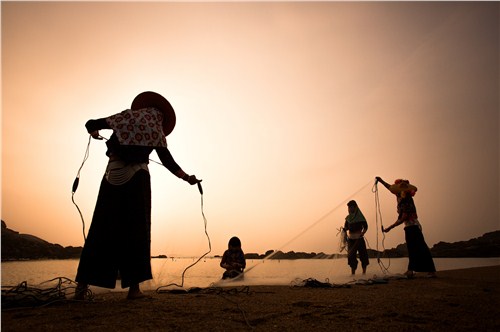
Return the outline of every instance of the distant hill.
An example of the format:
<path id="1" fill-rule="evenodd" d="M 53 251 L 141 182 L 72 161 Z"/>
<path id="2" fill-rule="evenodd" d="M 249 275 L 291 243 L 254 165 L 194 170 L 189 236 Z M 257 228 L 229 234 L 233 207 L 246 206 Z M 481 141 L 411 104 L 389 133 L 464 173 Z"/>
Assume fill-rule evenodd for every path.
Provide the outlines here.
<path id="1" fill-rule="evenodd" d="M 500 231 L 495 231 L 493 232 L 486 233 L 480 237 L 471 239 L 467 241 L 461 241 L 452 243 L 440 242 L 434 245 L 431 249 L 432 257 L 500 257 Z"/>
<path id="2" fill-rule="evenodd" d="M 23 234 L 7 228 L 6 224 L 2 219 L 1 224 L 1 261 L 17 260 L 62 259 L 79 258 L 83 247 L 64 247 L 58 244 L 52 244 L 35 236 L 27 234 Z M 500 257 L 500 230 L 487 233 L 477 238 L 452 243 L 440 242 L 434 245 L 431 249 L 432 256 L 437 258 L 482 257 Z M 279 251 L 269 250 L 265 254 L 249 253 L 245 254 L 245 259 L 262 259 L 271 255 L 270 259 L 323 259 L 346 256 L 344 254 L 326 254 L 322 252 L 318 253 L 308 253 L 291 251 L 286 253 Z M 368 253 L 371 258 L 376 258 L 379 254 L 383 257 L 407 257 L 408 255 L 406 244 L 400 244 L 396 248 L 386 249 L 382 254 L 369 248 Z"/>
<path id="3" fill-rule="evenodd" d="M 440 242 L 436 244 L 430 249 L 433 257 L 438 258 L 490 257 L 500 257 L 500 231 L 486 233 L 482 236 L 465 241 L 456 242 L 452 243 Z M 320 259 L 346 256 L 345 253 L 338 255 L 333 255 L 322 253 L 312 253 L 296 252 L 292 251 L 285 253 L 278 251 L 269 250 L 264 254 L 249 253 L 244 255 L 246 259 L 262 259 L 268 256 L 273 255 L 268 259 L 289 259 L 320 258 Z M 408 252 L 406 244 L 399 244 L 396 248 L 386 249 L 382 253 L 372 249 L 368 249 L 368 254 L 370 258 L 385 257 L 395 258 L 402 257 L 408 257 Z"/>
<path id="4" fill-rule="evenodd" d="M 3 220 L 1 220 L 1 261 L 18 260 L 56 259 L 79 258 L 83 247 L 64 247 L 58 244 L 52 244 L 35 236 L 27 234 L 22 234 L 8 228 Z"/>
<path id="5" fill-rule="evenodd" d="M 327 259 L 336 257 L 337 255 L 326 254 L 322 252 L 318 253 L 313 252 L 309 253 L 301 252 L 296 252 L 292 251 L 285 253 L 281 251 L 277 251 L 269 250 L 265 254 L 249 253 L 245 254 L 245 259 L 263 259 L 269 256 L 271 256 L 267 259 L 274 259 L 278 260 L 283 259 Z"/>

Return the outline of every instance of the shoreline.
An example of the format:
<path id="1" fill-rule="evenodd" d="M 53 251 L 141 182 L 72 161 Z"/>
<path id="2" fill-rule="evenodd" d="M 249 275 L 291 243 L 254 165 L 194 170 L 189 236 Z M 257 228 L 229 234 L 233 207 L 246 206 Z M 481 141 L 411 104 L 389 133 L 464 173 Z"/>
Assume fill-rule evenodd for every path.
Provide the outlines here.
<path id="1" fill-rule="evenodd" d="M 59 330 L 84 331 L 143 331 L 166 330 L 198 331 L 202 330 L 219 331 L 242 331 L 249 330 L 272 331 L 282 330 L 291 331 L 328 331 L 344 329 L 370 331 L 399 331 L 403 330 L 420 331 L 489 331 L 500 330 L 500 316 L 498 310 L 500 303 L 500 265 L 456 270 L 438 271 L 438 278 L 426 278 L 424 273 L 419 273 L 415 279 L 390 279 L 385 283 L 357 284 L 328 288 L 277 286 L 241 286 L 200 289 L 196 292 L 160 293 L 145 291 L 149 298 L 134 300 L 126 300 L 126 291 L 94 294 L 94 302 L 66 300 L 41 307 L 2 310 L 2 331 L 36 331 Z"/>

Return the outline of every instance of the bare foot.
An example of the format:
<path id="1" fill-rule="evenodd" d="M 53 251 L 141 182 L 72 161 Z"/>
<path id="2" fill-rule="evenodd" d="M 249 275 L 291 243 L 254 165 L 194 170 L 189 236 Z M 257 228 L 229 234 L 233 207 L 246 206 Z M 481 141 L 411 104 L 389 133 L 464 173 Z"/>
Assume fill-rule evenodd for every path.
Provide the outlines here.
<path id="1" fill-rule="evenodd" d="M 148 298 L 148 296 L 141 292 L 141 291 L 138 284 L 136 285 L 134 285 L 130 286 L 129 291 L 127 297 L 127 299 L 133 300 L 135 299 Z"/>
<path id="2" fill-rule="evenodd" d="M 130 292 L 130 290 L 127 296 L 127 299 L 132 300 L 138 299 L 147 298 L 148 296 L 141 292 L 142 291 L 134 292 Z"/>
<path id="3" fill-rule="evenodd" d="M 87 293 L 88 289 L 88 285 L 79 283 L 76 288 L 75 291 L 75 293 L 73 299 L 76 300 L 81 301 L 85 300 L 85 296 Z"/>

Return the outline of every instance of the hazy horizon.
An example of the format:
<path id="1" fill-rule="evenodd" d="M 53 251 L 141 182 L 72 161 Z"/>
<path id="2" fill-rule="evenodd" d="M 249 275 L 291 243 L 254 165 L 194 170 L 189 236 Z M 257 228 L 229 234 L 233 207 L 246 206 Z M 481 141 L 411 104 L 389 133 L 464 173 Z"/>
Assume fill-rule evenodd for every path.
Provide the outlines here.
<path id="1" fill-rule="evenodd" d="M 292 247 L 291 249 L 283 252 L 284 254 L 291 252 L 300 253 L 304 253 L 308 254 L 313 253 L 319 254 L 322 253 L 329 256 L 343 256 L 341 257 L 328 257 L 328 259 L 344 258 L 347 254 L 345 251 L 341 252 L 322 252 L 324 251 L 316 252 L 307 252 L 295 250 Z M 164 257 L 157 257 L 161 255 L 166 255 L 168 259 L 177 258 L 188 258 L 188 259 L 201 257 L 201 255 L 180 256 L 176 256 L 168 255 L 165 253 L 159 253 L 155 254 L 152 254 L 152 258 L 157 259 L 161 259 Z M 252 252 L 244 251 L 245 255 L 250 254 L 264 255 L 271 250 L 275 251 L 280 251 L 280 249 L 268 249 L 262 252 Z M 217 258 L 221 258 L 223 253 L 216 253 L 212 252 L 204 256 L 204 258 L 210 258 L 208 259 Z M 483 234 L 477 237 L 455 241 L 452 243 L 471 240 L 482 236 L 485 234 L 500 231 L 500 228 Z M 380 253 L 385 249 L 387 250 L 394 249 L 398 246 L 405 243 L 403 238 L 403 241 L 395 246 L 391 248 L 379 248 Z M 46 240 L 39 237 L 34 234 L 22 233 L 18 234 L 25 235 L 29 235 L 34 236 L 42 240 Z M 15 229 L 11 229 L 7 224 L 7 228 L 13 231 L 17 231 Z M 430 248 L 437 243 L 432 244 L 428 244 Z M 264 259 L 264 257 L 260 258 L 254 258 L 257 259 Z M 374 248 L 368 248 L 370 249 L 377 250 Z M 53 244 L 59 244 L 57 243 L 50 243 Z"/>

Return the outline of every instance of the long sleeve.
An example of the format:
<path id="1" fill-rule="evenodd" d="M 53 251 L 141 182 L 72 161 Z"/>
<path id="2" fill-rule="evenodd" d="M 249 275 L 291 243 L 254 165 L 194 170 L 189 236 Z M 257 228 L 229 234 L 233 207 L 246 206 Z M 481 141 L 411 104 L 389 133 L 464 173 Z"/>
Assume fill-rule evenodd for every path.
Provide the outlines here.
<path id="1" fill-rule="evenodd" d="M 246 267 L 246 261 L 243 251 L 241 251 L 240 256 L 240 262 L 242 266 L 243 269 L 247 268 Z"/>
<path id="2" fill-rule="evenodd" d="M 105 118 L 99 118 L 101 119 L 90 120 L 85 124 L 86 130 L 87 128 L 88 133 L 92 133 L 91 132 L 103 129 L 111 129 L 111 128 L 108 123 L 107 123 Z"/>
<path id="3" fill-rule="evenodd" d="M 224 268 L 224 265 L 227 263 L 228 257 L 229 252 L 226 250 L 223 254 L 220 264 L 220 266 Z"/>
<path id="4" fill-rule="evenodd" d="M 162 148 L 157 148 L 155 149 L 163 165 L 172 173 L 176 175 L 181 168 L 175 161 L 168 148 L 166 148 L 160 147 Z"/>

